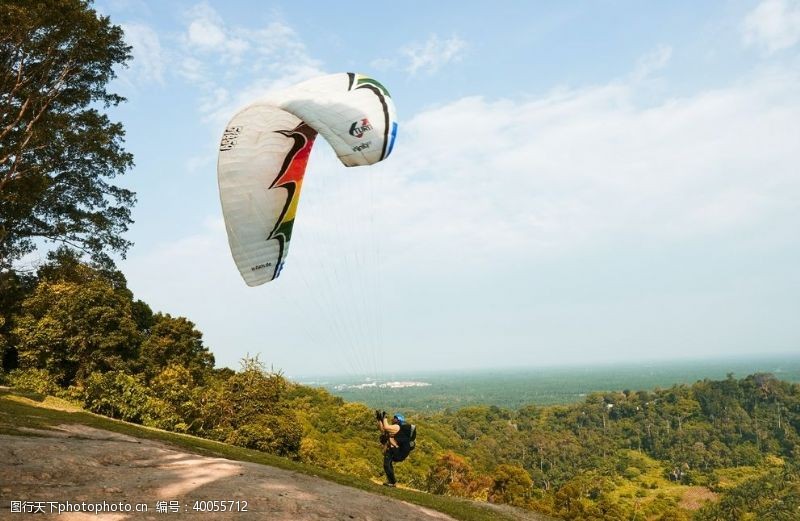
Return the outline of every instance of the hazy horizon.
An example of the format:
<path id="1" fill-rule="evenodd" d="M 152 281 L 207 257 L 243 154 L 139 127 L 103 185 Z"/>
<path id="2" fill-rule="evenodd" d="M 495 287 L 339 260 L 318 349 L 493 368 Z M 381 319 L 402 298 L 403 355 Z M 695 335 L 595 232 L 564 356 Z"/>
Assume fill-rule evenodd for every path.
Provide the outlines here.
<path id="1" fill-rule="evenodd" d="M 377 377 L 361 375 L 325 375 L 307 378 L 286 376 L 303 385 L 322 388 L 348 402 L 359 402 L 375 408 L 408 411 L 432 411 L 473 406 L 498 406 L 512 409 L 529 405 L 545 405 L 581 402 L 592 392 L 615 393 L 627 390 L 634 392 L 667 389 L 677 385 L 691 385 L 704 380 L 725 380 L 731 373 L 736 380 L 758 373 L 770 373 L 778 379 L 800 384 L 800 357 L 796 354 L 782 355 L 767 355 L 729 359 L 679 360 L 643 363 L 577 365 L 523 368 L 423 371 L 382 375 Z"/>
<path id="2" fill-rule="evenodd" d="M 378 380 L 389 381 L 397 377 L 408 377 L 432 375 L 484 374 L 493 373 L 505 374 L 524 373 L 539 371 L 548 372 L 588 370 L 596 369 L 602 371 L 611 372 L 616 370 L 622 372 L 644 368 L 673 368 L 691 364 L 699 373 L 710 366 L 721 366 L 728 365 L 740 368 L 746 365 L 774 362 L 796 364 L 796 368 L 800 370 L 800 353 L 794 352 L 766 353 L 742 354 L 734 356 L 708 356 L 654 359 L 637 359 L 624 361 L 588 362 L 572 361 L 542 365 L 514 366 L 483 366 L 455 368 L 424 368 L 394 371 L 385 371 L 378 376 Z M 290 379 L 300 382 L 304 380 L 330 378 L 375 380 L 377 375 L 368 373 L 360 374 L 347 372 L 333 373 L 291 373 L 275 366 L 274 371 L 279 371 Z M 761 370 L 768 372 L 786 369 L 761 367 L 753 370 Z M 748 375 L 742 374 L 734 374 L 738 379 Z"/>

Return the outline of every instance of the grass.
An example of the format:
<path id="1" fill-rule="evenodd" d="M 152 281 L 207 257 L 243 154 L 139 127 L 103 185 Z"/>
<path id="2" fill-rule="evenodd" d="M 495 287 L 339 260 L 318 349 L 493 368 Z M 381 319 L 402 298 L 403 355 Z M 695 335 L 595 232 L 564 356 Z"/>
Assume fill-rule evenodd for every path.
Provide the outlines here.
<path id="1" fill-rule="evenodd" d="M 185 451 L 201 455 L 262 464 L 318 477 L 332 482 L 405 501 L 441 512 L 460 520 L 491 521 L 514 521 L 520 519 L 519 515 L 492 508 L 488 505 L 446 496 L 439 496 L 413 490 L 399 488 L 393 489 L 377 485 L 372 481 L 316 467 L 273 455 L 192 436 L 164 431 L 112 419 L 85 411 L 64 400 L 0 387 L 0 434 L 28 436 L 37 434 L 26 429 L 50 429 L 59 424 L 79 424 L 144 439 L 154 440 L 170 444 Z M 549 517 L 526 512 L 524 518 L 545 520 Z"/>

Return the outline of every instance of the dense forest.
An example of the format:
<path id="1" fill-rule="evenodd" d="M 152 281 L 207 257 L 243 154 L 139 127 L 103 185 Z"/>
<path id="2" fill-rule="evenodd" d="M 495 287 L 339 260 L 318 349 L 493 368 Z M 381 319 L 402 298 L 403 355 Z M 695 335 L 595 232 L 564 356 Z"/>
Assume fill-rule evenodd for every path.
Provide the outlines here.
<path id="1" fill-rule="evenodd" d="M 573 520 L 596 519 L 796 519 L 800 502 L 800 385 L 783 382 L 766 373 L 740 379 L 706 380 L 664 389 L 593 393 L 577 404 L 554 406 L 526 406 L 513 410 L 484 405 L 412 416 L 420 434 L 415 452 L 397 471 L 402 484 L 425 491 L 518 506 Z M 379 479 L 383 470 L 373 413 L 366 405 L 346 402 L 322 389 L 297 384 L 266 368 L 257 358 L 244 359 L 238 371 L 214 368 L 214 358 L 191 320 L 152 311 L 147 304 L 134 298 L 121 272 L 84 262 L 69 249 L 59 249 L 33 274 L 6 273 L 2 274 L 0 344 L 5 385 L 64 397 L 100 414 L 163 429 L 195 435 L 260 450 L 361 477 Z"/>

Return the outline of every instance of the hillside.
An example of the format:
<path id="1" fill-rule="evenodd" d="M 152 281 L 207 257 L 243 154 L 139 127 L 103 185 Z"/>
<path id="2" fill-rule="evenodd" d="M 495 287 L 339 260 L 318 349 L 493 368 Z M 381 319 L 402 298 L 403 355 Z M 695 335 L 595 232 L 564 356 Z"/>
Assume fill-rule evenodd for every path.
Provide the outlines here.
<path id="1" fill-rule="evenodd" d="M 0 393 L 0 514 L 3 519 L 25 518 L 32 508 L 43 508 L 49 517 L 63 520 L 144 518 L 153 520 L 166 513 L 172 518 L 191 518 L 202 515 L 209 519 L 364 520 L 545 519 L 534 514 L 509 509 L 491 511 L 470 502 L 435 497 L 409 490 L 389 490 L 367 481 L 353 482 L 348 486 L 325 479 L 333 477 L 340 481 L 353 481 L 348 476 L 337 476 L 280 458 L 195 438 L 118 422 L 90 414 L 53 398 L 36 400 L 16 394 L 5 388 Z M 58 507 L 65 508 L 67 503 L 106 504 L 108 509 L 131 508 L 131 513 L 108 512 L 99 516 L 93 513 L 56 514 Z M 134 509 L 144 503 L 149 514 L 136 513 Z M 263 464 L 265 460 L 280 464 L 283 468 Z M 451 516 L 435 510 L 430 506 L 449 511 Z M 230 512 L 208 512 L 224 507 Z"/>
<path id="2" fill-rule="evenodd" d="M 420 491 L 384 489 L 374 483 L 383 477 L 374 412 L 364 403 L 348 402 L 323 390 L 294 383 L 255 357 L 242 359 L 240 371 L 216 367 L 214 357 L 194 324 L 186 318 L 153 312 L 146 303 L 134 299 L 121 274 L 84 263 L 62 251 L 32 275 L 11 277 L 7 313 L 10 320 L 0 330 L 3 366 L 0 383 L 43 396 L 54 396 L 105 418 L 80 412 L 60 416 L 50 411 L 46 425 L 18 423 L 44 414 L 20 409 L 19 399 L 0 400 L 8 415 L 9 434 L 29 434 L 20 427 L 39 428 L 78 423 L 138 437 L 167 441 L 195 454 L 199 446 L 211 456 L 271 465 L 429 507 L 461 519 L 498 519 L 504 505 L 570 520 L 698 520 L 736 519 L 743 513 L 757 519 L 786 515 L 796 519 L 800 482 L 800 386 L 766 373 L 673 385 L 668 388 L 614 390 L 590 393 L 577 403 L 545 406 L 530 404 L 513 409 L 482 405 L 425 412 L 405 411 L 420 434 L 415 453 L 396 470 L 400 484 Z"/>

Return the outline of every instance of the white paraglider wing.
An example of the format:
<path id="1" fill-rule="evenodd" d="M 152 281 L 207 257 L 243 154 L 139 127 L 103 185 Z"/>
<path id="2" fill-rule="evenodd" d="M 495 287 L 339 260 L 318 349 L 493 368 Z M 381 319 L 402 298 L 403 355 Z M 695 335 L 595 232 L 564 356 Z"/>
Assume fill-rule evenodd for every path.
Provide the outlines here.
<path id="1" fill-rule="evenodd" d="M 219 149 L 218 176 L 220 195 L 229 243 L 236 264 L 246 283 L 253 287 L 274 279 L 279 275 L 287 255 L 302 185 L 309 156 L 317 133 L 323 135 L 345 166 L 371 165 L 388 157 L 392 150 L 396 136 L 397 126 L 394 105 L 386 89 L 375 80 L 355 73 L 344 73 L 313 79 L 276 93 L 243 109 L 232 118 L 223 135 Z"/>

